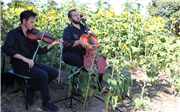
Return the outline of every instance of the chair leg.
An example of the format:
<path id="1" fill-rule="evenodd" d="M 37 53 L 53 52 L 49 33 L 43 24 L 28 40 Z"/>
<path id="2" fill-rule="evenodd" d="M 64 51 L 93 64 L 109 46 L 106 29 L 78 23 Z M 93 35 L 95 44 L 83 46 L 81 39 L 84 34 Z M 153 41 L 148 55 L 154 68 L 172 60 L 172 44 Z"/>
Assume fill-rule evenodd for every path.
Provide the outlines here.
<path id="1" fill-rule="evenodd" d="M 99 86 L 99 90 L 102 91 L 102 86 L 99 80 L 97 80 L 98 86 Z"/>
<path id="2" fill-rule="evenodd" d="M 97 84 L 98 82 L 99 90 L 102 91 L 102 89 L 103 89 L 101 84 L 103 79 L 103 74 L 99 76 L 98 80 Z"/>
<path id="3" fill-rule="evenodd" d="M 28 109 L 28 82 L 25 78 L 25 99 L 26 109 Z"/>

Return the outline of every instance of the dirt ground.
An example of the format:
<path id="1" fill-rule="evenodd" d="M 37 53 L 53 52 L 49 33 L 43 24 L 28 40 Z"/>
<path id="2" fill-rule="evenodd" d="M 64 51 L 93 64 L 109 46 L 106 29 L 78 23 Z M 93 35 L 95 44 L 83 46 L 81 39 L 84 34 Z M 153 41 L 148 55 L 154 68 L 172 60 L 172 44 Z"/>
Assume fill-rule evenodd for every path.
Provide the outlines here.
<path id="1" fill-rule="evenodd" d="M 180 99 L 179 97 L 174 95 L 170 85 L 168 84 L 170 83 L 163 79 L 160 79 L 160 80 L 156 86 L 152 87 L 147 87 L 149 95 L 146 95 L 150 98 L 150 102 L 148 104 L 150 112 L 180 112 Z M 39 91 L 37 91 L 33 101 L 34 101 L 34 103 L 31 107 L 30 105 L 28 110 L 25 109 L 25 96 L 23 92 L 22 91 L 14 92 L 16 93 L 12 93 L 10 92 L 16 88 L 15 86 L 10 86 L 12 87 L 8 88 L 3 87 L 1 90 L 1 112 L 44 112 L 41 108 L 42 101 L 41 99 L 41 95 Z M 67 107 L 71 104 L 69 99 L 55 103 L 60 109 L 60 111 L 58 112 L 105 112 L 106 110 L 106 106 L 104 102 L 95 97 L 92 98 L 88 97 L 88 104 L 85 110 L 83 110 L 83 104 L 73 99 L 72 102 L 72 108 Z M 53 103 L 54 102 L 64 98 L 66 96 L 67 96 L 68 91 L 68 87 L 63 84 L 58 84 L 56 79 L 49 85 L 50 89 L 50 95 Z M 112 112 L 117 112 L 121 111 L 126 112 L 130 112 L 131 110 L 131 106 L 129 105 L 133 102 L 130 99 L 137 93 L 141 93 L 141 87 L 136 83 L 134 83 L 130 88 L 132 91 L 129 97 L 124 98 L 122 102 L 118 103 L 117 107 L 119 110 L 112 110 Z M 141 70 L 132 70 L 128 71 L 131 73 L 133 79 L 136 79 L 136 81 L 141 83 L 145 79 L 146 75 L 143 74 Z M 106 94 L 104 93 L 100 95 L 100 94 L 97 93 L 94 95 L 102 99 L 103 99 Z M 76 96 L 74 97 L 83 102 L 84 102 L 84 98 L 81 96 Z M 62 71 L 61 79 L 65 78 L 66 71 Z M 107 84 L 105 80 L 102 84 L 103 86 L 107 86 Z M 133 110 L 133 112 L 139 112 L 139 110 Z M 110 70 L 106 71 L 110 73 Z"/>

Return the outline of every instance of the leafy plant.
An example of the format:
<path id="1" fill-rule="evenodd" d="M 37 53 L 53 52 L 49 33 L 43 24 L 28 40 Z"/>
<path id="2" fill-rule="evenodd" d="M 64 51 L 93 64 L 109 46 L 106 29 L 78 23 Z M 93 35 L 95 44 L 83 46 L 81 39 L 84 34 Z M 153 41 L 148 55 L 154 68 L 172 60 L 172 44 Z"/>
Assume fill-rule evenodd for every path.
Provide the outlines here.
<path id="1" fill-rule="evenodd" d="M 143 84 L 139 83 L 139 85 L 140 85 L 142 89 L 141 94 L 135 94 L 133 98 L 134 99 L 132 104 L 131 105 L 132 109 L 131 110 L 132 112 L 135 108 L 138 109 L 139 111 L 143 109 L 144 109 L 149 112 L 149 106 L 148 105 L 150 101 L 149 97 L 146 96 L 144 99 L 143 95 L 145 94 L 149 94 L 147 93 L 147 89 L 145 88 L 147 85 L 151 85 L 147 83 L 145 79 Z"/>
<path id="2" fill-rule="evenodd" d="M 117 102 L 121 102 L 122 100 L 122 96 L 126 94 L 129 96 L 131 92 L 132 91 L 128 88 L 131 84 L 132 86 L 133 80 L 131 78 L 130 73 L 128 71 L 130 68 L 130 66 L 128 65 L 123 66 L 122 60 L 121 62 L 119 59 L 114 58 L 112 62 L 110 62 L 108 66 L 110 66 L 112 69 L 112 74 L 106 74 L 106 76 L 104 77 L 108 78 L 107 80 L 108 86 L 109 87 L 104 87 L 103 90 L 102 89 L 101 93 L 107 88 L 108 88 L 109 92 L 107 94 L 104 98 L 105 104 L 107 105 L 106 107 L 106 111 L 110 111 L 112 107 L 113 109 L 114 110 L 117 104 Z M 107 77 L 109 76 L 109 78 Z"/>

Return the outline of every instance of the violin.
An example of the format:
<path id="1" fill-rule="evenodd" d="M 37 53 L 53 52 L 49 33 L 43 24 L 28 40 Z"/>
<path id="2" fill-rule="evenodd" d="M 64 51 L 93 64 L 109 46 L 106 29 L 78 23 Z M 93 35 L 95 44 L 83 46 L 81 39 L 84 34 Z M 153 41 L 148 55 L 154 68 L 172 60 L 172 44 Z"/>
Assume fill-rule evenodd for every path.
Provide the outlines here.
<path id="1" fill-rule="evenodd" d="M 103 73 L 105 73 L 107 69 L 106 70 L 107 64 L 105 58 L 105 57 L 98 52 L 99 45 L 97 45 L 98 43 L 98 38 L 95 36 L 93 36 L 88 33 L 86 34 L 82 34 L 80 38 L 79 39 L 79 40 L 89 43 L 91 46 L 90 47 L 85 49 L 86 50 L 82 50 L 83 54 L 83 63 L 85 71 L 87 71 L 87 69 L 92 67 L 93 71 L 94 69 L 94 74 L 97 73 L 98 73 L 100 77 Z M 85 25 L 86 31 L 88 31 L 88 28 L 85 21 L 87 19 L 81 19 Z M 94 52 L 95 52 L 99 55 L 97 56 L 99 57 L 93 56 L 95 55 Z M 81 13 L 80 17 L 84 16 Z M 94 62 L 91 61 L 94 59 Z M 95 57 L 95 59 L 93 58 Z M 97 70 L 96 68 L 97 66 Z"/>
<path id="2" fill-rule="evenodd" d="M 28 39 L 32 41 L 41 40 L 41 39 L 43 35 L 43 33 L 42 33 L 37 29 L 33 28 L 33 29 L 28 31 L 27 34 Z M 42 41 L 48 44 L 52 43 L 54 40 L 59 40 L 52 35 L 54 34 L 49 33 L 45 33 Z M 71 44 L 69 43 L 63 42 L 64 45 L 68 46 Z"/>

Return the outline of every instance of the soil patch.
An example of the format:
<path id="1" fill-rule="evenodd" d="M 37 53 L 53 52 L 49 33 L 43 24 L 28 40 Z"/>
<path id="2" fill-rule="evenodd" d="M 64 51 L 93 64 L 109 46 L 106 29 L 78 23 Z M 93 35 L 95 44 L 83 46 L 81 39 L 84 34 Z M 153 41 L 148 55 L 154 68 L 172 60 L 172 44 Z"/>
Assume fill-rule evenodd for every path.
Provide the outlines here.
<path id="1" fill-rule="evenodd" d="M 171 87 L 168 82 L 162 79 L 161 78 L 156 86 L 152 87 L 147 87 L 148 91 L 149 94 L 144 94 L 144 96 L 149 96 L 150 100 L 149 104 L 148 104 L 150 112 L 176 112 L 180 111 L 180 98 L 174 95 L 172 90 Z M 42 112 L 41 105 L 42 104 L 41 95 L 39 91 L 37 91 L 33 101 L 35 101 L 34 102 L 33 106 L 29 106 L 28 110 L 25 109 L 25 96 L 23 92 L 19 91 L 15 93 L 11 93 L 11 91 L 18 85 L 15 85 L 8 88 L 3 87 L 1 90 L 1 112 Z M 88 97 L 88 104 L 85 110 L 83 110 L 83 104 L 75 100 L 72 100 L 72 108 L 67 108 L 70 104 L 70 99 L 68 99 L 54 104 L 60 108 L 60 112 L 105 112 L 106 110 L 106 104 L 97 98 L 103 99 L 106 94 L 104 93 L 100 95 L 100 94 L 96 93 L 95 96 L 97 97 L 91 97 L 93 98 Z M 117 108 L 120 110 L 124 112 L 130 112 L 131 110 L 131 106 L 132 100 L 131 100 L 136 93 L 141 93 L 141 88 L 137 83 L 137 82 L 142 83 L 146 76 L 142 71 L 138 70 L 130 70 L 131 75 L 133 79 L 136 79 L 136 83 L 133 84 L 130 88 L 132 91 L 129 97 L 125 97 L 121 103 L 118 103 Z M 49 86 L 50 90 L 50 94 L 52 101 L 53 102 L 57 101 L 66 97 L 67 97 L 68 91 L 68 86 L 67 86 L 63 84 L 57 83 L 57 80 L 54 80 Z M 62 71 L 61 78 L 62 81 L 66 76 L 67 71 Z M 74 97 L 83 102 L 84 102 L 84 98 L 81 96 L 76 96 Z M 105 80 L 102 84 L 103 86 L 107 86 L 107 84 Z M 115 112 L 119 112 L 117 109 L 111 111 Z M 133 112 L 139 112 L 139 110 L 133 110 Z M 107 72 L 111 72 L 109 69 Z"/>

